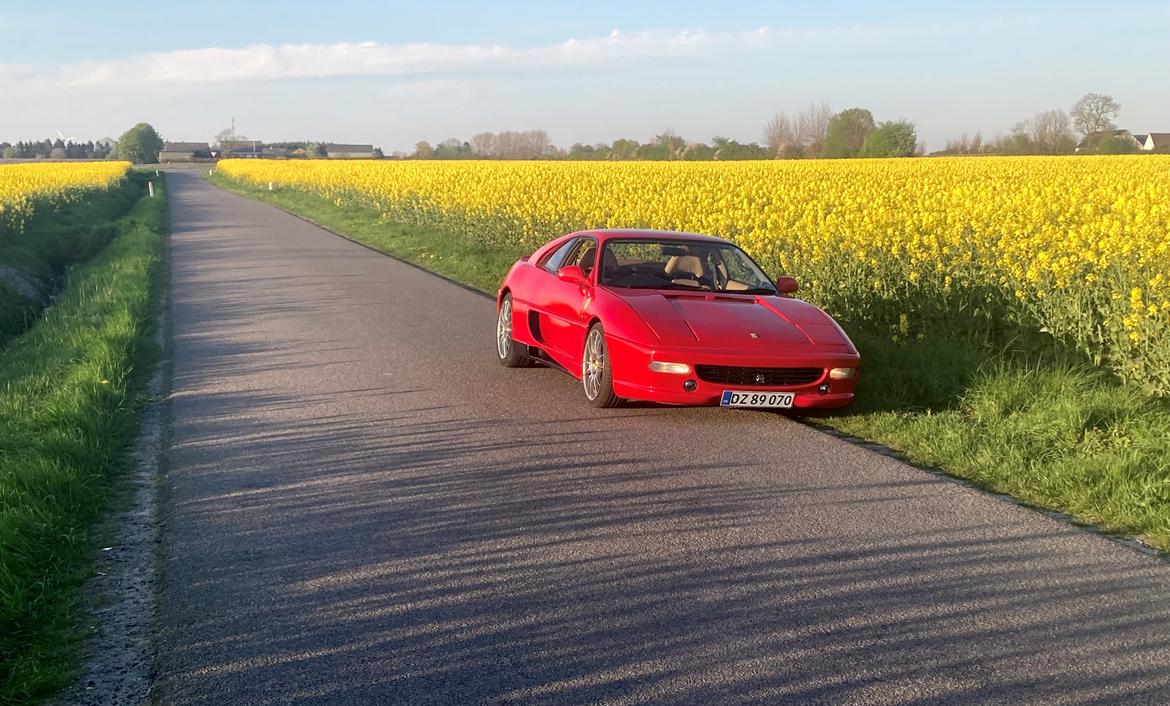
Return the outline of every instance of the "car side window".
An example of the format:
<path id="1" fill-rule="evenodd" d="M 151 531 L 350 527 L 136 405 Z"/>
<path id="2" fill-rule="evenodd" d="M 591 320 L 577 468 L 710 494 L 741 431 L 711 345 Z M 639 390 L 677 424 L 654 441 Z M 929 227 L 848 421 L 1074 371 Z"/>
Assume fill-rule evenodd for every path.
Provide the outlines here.
<path id="1" fill-rule="evenodd" d="M 575 248 L 567 255 L 561 264 L 561 268 L 568 265 L 575 265 L 580 267 L 588 277 L 596 263 L 597 253 L 597 242 L 591 238 L 582 238 L 578 240 Z"/>
<path id="2" fill-rule="evenodd" d="M 546 257 L 541 263 L 542 268 L 552 273 L 556 273 L 560 268 L 565 259 L 567 254 L 580 242 L 580 239 L 570 239 Z"/>

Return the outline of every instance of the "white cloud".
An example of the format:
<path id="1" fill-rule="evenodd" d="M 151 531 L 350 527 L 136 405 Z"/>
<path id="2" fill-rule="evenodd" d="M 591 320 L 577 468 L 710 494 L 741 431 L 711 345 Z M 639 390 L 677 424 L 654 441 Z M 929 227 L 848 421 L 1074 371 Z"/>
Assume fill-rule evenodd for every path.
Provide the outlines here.
<path id="1" fill-rule="evenodd" d="M 390 44 L 371 42 L 320 44 L 260 44 L 237 48 L 214 47 L 147 54 L 120 60 L 83 62 L 51 68 L 36 68 L 25 65 L 0 65 L 0 81 L 46 83 L 61 87 L 97 87 L 143 84 L 199 84 L 347 76 L 385 76 L 400 77 L 442 73 L 471 73 L 489 71 L 511 71 L 599 64 L 623 59 L 690 56 L 717 50 L 754 49 L 768 44 L 775 34 L 766 27 L 744 32 L 653 31 L 625 34 L 616 29 L 604 37 L 570 39 L 562 43 L 530 48 L 520 48 L 496 45 Z"/>

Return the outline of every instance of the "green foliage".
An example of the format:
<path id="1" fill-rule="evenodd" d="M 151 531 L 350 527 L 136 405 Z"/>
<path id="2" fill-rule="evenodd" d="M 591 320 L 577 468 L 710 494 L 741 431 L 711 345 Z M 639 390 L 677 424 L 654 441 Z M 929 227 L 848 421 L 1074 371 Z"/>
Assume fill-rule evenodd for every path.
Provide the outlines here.
<path id="1" fill-rule="evenodd" d="M 862 152 L 863 156 L 874 158 L 897 157 L 909 157 L 915 155 L 917 148 L 917 137 L 914 123 L 903 120 L 882 123 L 866 138 Z"/>
<path id="2" fill-rule="evenodd" d="M 119 158 L 135 164 L 142 164 L 157 163 L 159 154 L 164 145 L 163 140 L 151 125 L 144 123 L 139 123 L 125 132 L 118 140 L 116 150 Z"/>
<path id="3" fill-rule="evenodd" d="M 161 235 L 166 225 L 165 199 L 143 199 L 117 225 L 118 237 L 90 261 L 74 267 L 56 305 L 35 326 L 0 353 L 0 704 L 33 704 L 66 685 L 73 673 L 77 640 L 85 633 L 76 616 L 79 591 L 88 573 L 87 553 L 92 549 L 88 528 L 101 511 L 110 480 L 124 467 L 124 456 L 135 430 L 145 376 L 154 353 L 151 337 L 156 297 L 161 287 Z"/>
<path id="4" fill-rule="evenodd" d="M 1104 138 L 1097 142 L 1093 151 L 1099 154 L 1107 154 L 1111 155 L 1124 154 L 1133 154 L 1139 152 L 1139 147 L 1132 139 L 1117 135 L 1113 135 Z"/>
<path id="5" fill-rule="evenodd" d="M 834 115 L 830 120 L 825 143 L 824 156 L 830 158 L 848 158 L 860 156 L 870 134 L 876 129 L 874 119 L 870 111 L 862 108 L 851 108 Z"/>

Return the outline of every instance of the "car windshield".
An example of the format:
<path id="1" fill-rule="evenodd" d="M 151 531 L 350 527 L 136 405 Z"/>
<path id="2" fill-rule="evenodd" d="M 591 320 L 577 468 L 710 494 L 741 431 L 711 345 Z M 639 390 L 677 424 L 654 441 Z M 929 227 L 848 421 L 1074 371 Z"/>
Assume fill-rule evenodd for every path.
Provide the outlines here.
<path id="1" fill-rule="evenodd" d="M 754 261 L 735 245 L 704 241 L 639 239 L 635 240 L 610 240 L 604 246 L 600 279 L 600 284 L 615 287 L 712 291 L 751 294 L 776 294 L 776 287 Z"/>

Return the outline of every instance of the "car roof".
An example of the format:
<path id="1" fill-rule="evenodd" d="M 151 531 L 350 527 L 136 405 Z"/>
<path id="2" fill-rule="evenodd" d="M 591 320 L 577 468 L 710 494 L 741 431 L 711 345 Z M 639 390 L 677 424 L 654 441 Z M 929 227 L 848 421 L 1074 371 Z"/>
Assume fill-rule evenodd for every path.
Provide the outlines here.
<path id="1" fill-rule="evenodd" d="M 730 243 L 725 239 L 708 235 L 676 231 L 645 229 L 595 229 L 576 233 L 572 235 L 593 235 L 601 239 L 662 239 L 667 238 L 671 239 L 700 241 L 722 243 Z"/>

